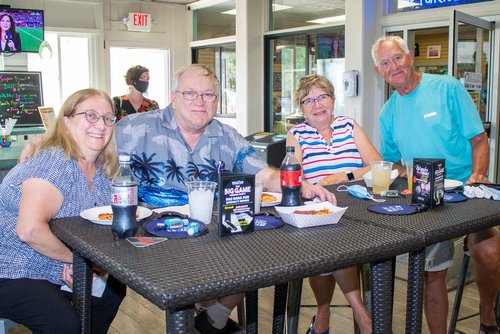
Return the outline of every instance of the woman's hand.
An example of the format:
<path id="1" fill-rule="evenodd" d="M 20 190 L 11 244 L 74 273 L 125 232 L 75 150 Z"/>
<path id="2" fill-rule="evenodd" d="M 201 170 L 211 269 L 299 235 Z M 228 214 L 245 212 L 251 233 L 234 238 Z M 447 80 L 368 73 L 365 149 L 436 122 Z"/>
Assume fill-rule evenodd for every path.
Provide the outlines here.
<path id="1" fill-rule="evenodd" d="M 305 182 L 302 182 L 302 197 L 307 199 L 311 199 L 315 197 L 319 197 L 322 202 L 326 201 L 330 202 L 335 205 L 336 205 L 336 199 L 335 195 L 320 185 L 314 185 L 308 182 L 303 181 Z"/>
<path id="2" fill-rule="evenodd" d="M 65 283 L 68 287 L 72 289 L 73 281 L 73 264 L 69 263 L 64 263 L 63 266 L 63 271 L 61 277 L 61 278 Z"/>
<path id="3" fill-rule="evenodd" d="M 13 40 L 11 39 L 9 39 L 7 43 L 7 44 L 9 47 L 11 51 L 17 51 L 16 47 L 15 49 L 15 44 Z"/>

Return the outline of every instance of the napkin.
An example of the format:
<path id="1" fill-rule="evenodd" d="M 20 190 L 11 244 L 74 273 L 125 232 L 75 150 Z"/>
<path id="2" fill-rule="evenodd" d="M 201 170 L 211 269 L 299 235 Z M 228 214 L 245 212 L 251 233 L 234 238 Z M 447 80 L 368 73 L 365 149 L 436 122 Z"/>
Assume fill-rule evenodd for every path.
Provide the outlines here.
<path id="1" fill-rule="evenodd" d="M 93 276 L 92 291 L 92 296 L 98 297 L 102 297 L 104 290 L 105 290 L 108 277 L 108 274 L 103 275 L 105 276 L 101 276 L 95 275 Z M 72 292 L 72 289 L 67 286 L 68 285 L 63 285 L 62 287 L 61 285 L 61 290 L 65 291 Z"/>
<path id="2" fill-rule="evenodd" d="M 2 127 L 1 123 L 0 126 L 0 135 L 4 136 L 9 135 L 10 135 L 17 121 L 17 119 L 10 118 L 5 121 L 5 127 Z"/>
<path id="3" fill-rule="evenodd" d="M 464 186 L 464 195 L 470 198 L 482 198 L 491 199 L 495 200 L 500 201 L 500 191 L 496 189 L 487 186 L 483 184 L 482 184 L 478 186 Z"/>

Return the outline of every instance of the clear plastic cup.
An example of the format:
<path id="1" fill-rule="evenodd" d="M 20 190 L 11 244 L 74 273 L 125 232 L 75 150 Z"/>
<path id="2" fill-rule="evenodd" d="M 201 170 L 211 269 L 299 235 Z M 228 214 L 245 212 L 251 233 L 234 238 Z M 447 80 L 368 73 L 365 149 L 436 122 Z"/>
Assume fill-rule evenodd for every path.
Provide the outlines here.
<path id="1" fill-rule="evenodd" d="M 407 176 L 408 189 L 408 193 L 412 193 L 413 177 L 413 161 L 406 161 L 405 164 Z"/>
<path id="2" fill-rule="evenodd" d="M 263 180 L 257 179 L 255 179 L 255 199 L 254 201 L 255 205 L 254 210 L 254 214 L 256 214 L 260 213 L 261 206 L 261 202 L 263 189 Z"/>
<path id="3" fill-rule="evenodd" d="M 370 163 L 372 175 L 373 194 L 380 195 L 384 192 L 389 190 L 391 174 L 393 163 L 386 161 L 373 161 Z"/>
<path id="4" fill-rule="evenodd" d="M 217 183 L 210 181 L 191 181 L 186 183 L 188 191 L 188 199 L 190 211 L 190 217 L 206 224 L 210 224 L 212 220 L 212 213 L 214 201 L 214 196 L 217 184 Z"/>

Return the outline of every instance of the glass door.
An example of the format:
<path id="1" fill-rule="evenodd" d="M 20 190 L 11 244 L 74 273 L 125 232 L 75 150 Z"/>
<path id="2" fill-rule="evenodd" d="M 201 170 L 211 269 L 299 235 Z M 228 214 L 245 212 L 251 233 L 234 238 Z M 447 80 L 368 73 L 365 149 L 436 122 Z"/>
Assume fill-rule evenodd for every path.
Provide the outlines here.
<path id="1" fill-rule="evenodd" d="M 294 96 L 299 81 L 304 75 L 317 74 L 324 76 L 330 80 L 334 86 L 336 99 L 334 109 L 336 114 L 343 114 L 344 106 L 342 75 L 345 69 L 345 54 L 344 25 L 319 32 L 311 32 L 277 36 L 266 38 L 266 69 L 266 94 L 265 129 L 272 132 L 286 134 L 288 129 L 303 121 L 304 117 L 294 100 Z"/>
<path id="2" fill-rule="evenodd" d="M 483 122 L 491 121 L 490 108 L 490 95 L 491 62 L 491 39 L 494 28 L 494 23 L 457 11 L 453 11 L 453 21 L 450 25 L 450 47 L 451 53 L 449 59 L 449 66 L 452 70 L 451 74 L 461 81 L 471 96 L 476 105 L 476 107 Z"/>

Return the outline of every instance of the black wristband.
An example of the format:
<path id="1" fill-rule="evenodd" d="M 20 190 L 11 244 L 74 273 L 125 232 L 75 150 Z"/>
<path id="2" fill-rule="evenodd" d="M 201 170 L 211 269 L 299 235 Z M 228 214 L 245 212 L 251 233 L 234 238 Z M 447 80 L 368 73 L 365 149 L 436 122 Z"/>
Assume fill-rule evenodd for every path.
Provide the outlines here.
<path id="1" fill-rule="evenodd" d="M 354 172 L 348 172 L 346 173 L 347 175 L 348 181 L 355 181 L 355 177 L 353 173 Z"/>

